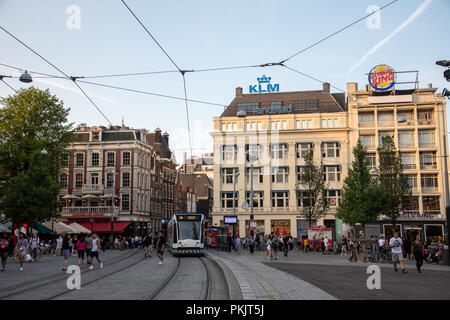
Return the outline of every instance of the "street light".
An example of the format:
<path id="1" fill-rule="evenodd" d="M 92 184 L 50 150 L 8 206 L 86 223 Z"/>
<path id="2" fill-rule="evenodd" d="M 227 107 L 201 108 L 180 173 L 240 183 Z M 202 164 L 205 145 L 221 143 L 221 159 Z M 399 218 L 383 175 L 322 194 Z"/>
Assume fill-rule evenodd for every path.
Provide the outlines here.
<path id="1" fill-rule="evenodd" d="M 28 83 L 32 82 L 32 78 L 30 74 L 29 74 L 27 70 L 25 70 L 23 74 L 19 77 L 19 81 L 26 83 Z"/>
<path id="2" fill-rule="evenodd" d="M 114 182 L 111 193 L 111 236 L 112 240 L 114 238 L 113 233 L 114 212 L 115 191 L 115 183 L 116 179 L 114 178 Z M 113 176 L 115 177 L 119 174 L 114 170 L 111 172 L 115 175 Z"/>
<path id="3" fill-rule="evenodd" d="M 233 168 L 233 176 L 234 174 L 233 181 L 233 215 L 236 216 L 236 202 L 235 198 L 236 188 L 236 184 L 237 178 L 240 174 L 237 170 L 236 172 Z M 234 225 L 233 228 L 233 237 L 236 238 L 236 225 Z"/>

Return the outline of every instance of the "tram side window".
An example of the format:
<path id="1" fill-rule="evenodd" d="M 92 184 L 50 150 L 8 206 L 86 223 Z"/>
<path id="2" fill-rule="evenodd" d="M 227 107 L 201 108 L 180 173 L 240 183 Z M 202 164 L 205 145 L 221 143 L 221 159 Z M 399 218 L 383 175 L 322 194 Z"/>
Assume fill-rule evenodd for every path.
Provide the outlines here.
<path id="1" fill-rule="evenodd" d="M 175 226 L 173 226 L 173 243 L 177 243 L 178 242 L 177 237 L 177 228 L 176 230 Z"/>

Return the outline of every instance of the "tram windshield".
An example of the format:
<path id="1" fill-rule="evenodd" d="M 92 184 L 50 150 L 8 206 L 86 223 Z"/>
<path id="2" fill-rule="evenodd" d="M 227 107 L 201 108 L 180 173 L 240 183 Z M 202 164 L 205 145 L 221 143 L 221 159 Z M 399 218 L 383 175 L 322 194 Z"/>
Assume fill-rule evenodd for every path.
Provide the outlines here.
<path id="1" fill-rule="evenodd" d="M 187 239 L 200 240 L 200 231 L 201 221 L 178 221 L 178 240 L 183 240 Z"/>

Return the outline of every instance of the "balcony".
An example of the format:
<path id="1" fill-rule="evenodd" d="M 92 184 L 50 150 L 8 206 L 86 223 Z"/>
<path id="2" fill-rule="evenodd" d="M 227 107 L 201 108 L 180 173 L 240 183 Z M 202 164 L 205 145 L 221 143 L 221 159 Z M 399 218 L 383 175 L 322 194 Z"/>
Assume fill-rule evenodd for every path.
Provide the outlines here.
<path id="1" fill-rule="evenodd" d="M 423 185 L 421 189 L 422 193 L 434 193 L 439 192 L 439 187 L 425 187 Z"/>
<path id="2" fill-rule="evenodd" d="M 98 207 L 63 207 L 62 210 L 62 215 L 65 216 L 78 216 L 82 217 L 101 216 L 111 216 L 111 206 L 102 206 Z M 119 214 L 119 207 L 114 207 L 114 214 L 117 215 Z"/>
<path id="3" fill-rule="evenodd" d="M 96 184 L 98 185 L 86 184 L 82 186 L 82 192 L 85 193 L 103 193 L 104 189 L 104 185 Z"/>

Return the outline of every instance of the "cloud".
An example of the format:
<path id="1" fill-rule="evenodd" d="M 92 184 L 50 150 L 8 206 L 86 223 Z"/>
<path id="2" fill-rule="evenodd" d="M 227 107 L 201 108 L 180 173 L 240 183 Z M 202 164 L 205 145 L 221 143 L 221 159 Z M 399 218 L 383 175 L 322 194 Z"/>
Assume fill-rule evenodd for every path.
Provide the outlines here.
<path id="1" fill-rule="evenodd" d="M 430 4 L 431 4 L 432 0 L 425 0 L 417 9 L 412 15 L 399 26 L 390 34 L 379 42 L 360 59 L 359 62 L 352 66 L 347 73 L 348 76 L 351 73 L 365 61 L 368 57 L 379 49 L 397 34 L 412 22 L 424 12 Z"/>
<path id="2" fill-rule="evenodd" d="M 34 78 L 33 81 L 42 83 L 51 86 L 67 91 L 71 92 L 84 96 L 84 95 L 79 89 L 74 86 L 74 87 L 67 86 L 53 81 L 45 80 L 41 78 L 38 79 Z M 91 98 L 95 98 L 110 103 L 118 104 L 118 102 L 117 101 L 106 97 L 100 96 L 94 94 L 90 94 L 88 91 L 89 96 L 91 96 Z"/>

